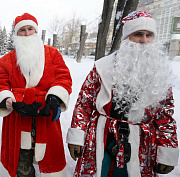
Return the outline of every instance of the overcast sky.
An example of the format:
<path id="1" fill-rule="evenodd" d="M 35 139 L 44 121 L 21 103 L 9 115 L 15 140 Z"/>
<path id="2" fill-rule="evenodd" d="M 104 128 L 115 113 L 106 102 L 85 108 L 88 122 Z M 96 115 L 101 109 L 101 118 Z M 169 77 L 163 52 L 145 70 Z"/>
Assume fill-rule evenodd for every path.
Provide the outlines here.
<path id="1" fill-rule="evenodd" d="M 103 1 L 105 0 L 0 0 L 0 23 L 2 28 L 5 26 L 7 30 L 10 30 L 11 28 L 12 23 L 16 16 L 22 15 L 25 11 L 33 15 L 37 18 L 39 25 L 39 31 L 42 31 L 42 29 L 47 29 L 52 21 L 57 17 L 66 19 L 66 21 L 71 20 L 73 16 L 76 12 L 76 16 L 82 19 L 86 19 L 86 23 L 90 23 L 92 21 L 100 15 L 101 15 L 103 6 Z"/>

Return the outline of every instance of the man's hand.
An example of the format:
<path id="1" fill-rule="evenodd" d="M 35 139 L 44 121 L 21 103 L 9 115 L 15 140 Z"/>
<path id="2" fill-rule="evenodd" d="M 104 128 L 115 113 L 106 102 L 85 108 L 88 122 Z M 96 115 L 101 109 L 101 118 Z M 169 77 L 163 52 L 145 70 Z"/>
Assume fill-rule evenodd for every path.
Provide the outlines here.
<path id="1" fill-rule="evenodd" d="M 16 100 L 12 98 L 8 98 L 6 101 L 6 108 L 11 111 L 13 110 L 12 103 L 15 102 L 16 102 Z"/>
<path id="2" fill-rule="evenodd" d="M 61 112 L 60 103 L 62 102 L 57 96 L 53 95 L 48 95 L 46 102 L 46 105 L 44 111 L 45 115 L 51 115 L 50 112 L 51 109 L 53 114 L 52 117 L 52 121 L 57 121 L 59 119 Z"/>
<path id="3" fill-rule="evenodd" d="M 68 144 L 69 151 L 72 158 L 76 161 L 76 159 L 82 156 L 82 149 L 81 151 L 82 147 L 79 145 Z"/>
<path id="4" fill-rule="evenodd" d="M 35 117 L 40 116 L 39 113 L 40 115 L 40 110 L 38 110 L 42 105 L 42 103 L 41 102 L 37 102 L 35 101 L 31 104 L 26 104 L 23 102 L 18 102 L 14 103 L 13 101 L 12 105 L 13 109 L 19 114 L 23 117 L 26 116 L 31 117 Z"/>
<path id="5" fill-rule="evenodd" d="M 171 172 L 174 168 L 174 166 L 170 166 L 158 163 L 157 163 L 154 168 L 154 172 L 161 174 L 167 174 Z"/>

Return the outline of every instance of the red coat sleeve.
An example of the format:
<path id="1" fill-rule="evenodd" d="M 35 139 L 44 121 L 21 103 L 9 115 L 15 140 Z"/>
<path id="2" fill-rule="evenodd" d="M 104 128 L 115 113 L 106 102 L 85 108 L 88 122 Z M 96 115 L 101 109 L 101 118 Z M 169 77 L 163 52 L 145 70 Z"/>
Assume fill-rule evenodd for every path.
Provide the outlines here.
<path id="1" fill-rule="evenodd" d="M 96 70 L 95 66 L 90 72 L 83 84 L 77 100 L 73 114 L 73 116 L 71 126 L 73 128 L 77 128 L 85 131 L 86 133 L 87 128 L 92 117 L 92 113 L 96 110 L 96 102 L 97 94 L 99 93 L 101 81 L 100 83 L 100 77 Z"/>
<path id="2" fill-rule="evenodd" d="M 51 57 L 54 70 L 55 76 L 55 78 L 53 86 L 59 85 L 63 87 L 67 90 L 69 94 L 72 92 L 71 85 L 72 87 L 72 81 L 71 77 L 70 72 L 64 61 L 62 56 L 59 51 L 55 48 L 51 48 L 50 53 Z"/>
<path id="3" fill-rule="evenodd" d="M 164 101 L 160 102 L 161 106 L 162 107 L 158 109 L 157 112 L 155 119 L 156 135 L 157 145 L 160 146 L 171 147 L 175 148 L 178 147 L 177 134 L 176 130 L 177 130 L 176 122 L 173 118 L 174 108 L 174 101 L 172 91 L 171 89 L 169 90 L 169 94 L 166 98 L 166 100 L 162 100 Z"/>

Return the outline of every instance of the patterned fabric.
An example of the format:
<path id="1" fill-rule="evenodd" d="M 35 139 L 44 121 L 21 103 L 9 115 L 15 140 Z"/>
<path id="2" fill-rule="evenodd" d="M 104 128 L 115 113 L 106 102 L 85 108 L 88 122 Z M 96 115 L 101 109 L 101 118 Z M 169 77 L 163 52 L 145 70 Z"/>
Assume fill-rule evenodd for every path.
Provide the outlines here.
<path id="1" fill-rule="evenodd" d="M 117 120 L 114 120 L 112 118 L 109 124 L 109 128 L 108 126 L 109 130 L 110 131 L 108 132 L 113 133 L 117 143 L 118 143 L 119 148 L 120 147 L 117 154 L 116 153 L 116 157 L 117 167 L 119 168 L 123 168 L 124 166 L 124 146 L 123 137 L 120 135 L 119 134 L 117 128 Z"/>
<path id="2" fill-rule="evenodd" d="M 144 119 L 139 126 L 140 134 L 139 159 L 140 163 L 141 177 L 156 177 L 156 174 L 152 171 L 155 164 L 156 156 L 157 146 L 171 147 L 176 148 L 178 145 L 177 140 L 175 120 L 172 118 L 173 112 L 173 98 L 171 90 L 166 100 L 162 101 L 159 105 L 160 107 L 158 109 L 152 108 L 145 109 Z M 93 176 L 96 172 L 96 138 L 97 122 L 100 115 L 96 108 L 96 99 L 101 87 L 101 79 L 94 66 L 94 68 L 87 77 L 83 85 L 79 94 L 77 102 L 75 106 L 71 127 L 74 128 L 80 129 L 86 132 L 85 143 L 83 149 L 83 154 L 78 160 L 74 175 L 75 177 L 84 176 Z M 123 158 L 122 153 L 118 158 L 120 166 L 124 163 L 120 163 Z M 112 127 L 115 127 L 115 120 L 109 124 L 114 124 Z M 120 141 L 119 137 L 115 137 Z"/>
<path id="3" fill-rule="evenodd" d="M 152 17 L 148 12 L 142 11 L 137 11 L 139 10 L 135 11 L 134 11 L 122 19 L 122 22 L 123 24 L 127 22 L 128 21 L 141 17 L 148 17 L 152 18 Z"/>

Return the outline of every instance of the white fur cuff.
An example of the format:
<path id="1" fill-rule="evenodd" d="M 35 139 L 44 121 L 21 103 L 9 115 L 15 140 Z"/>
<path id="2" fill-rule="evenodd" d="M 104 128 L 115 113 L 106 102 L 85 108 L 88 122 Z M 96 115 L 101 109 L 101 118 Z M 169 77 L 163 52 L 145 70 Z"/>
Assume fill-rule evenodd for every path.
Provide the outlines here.
<path id="1" fill-rule="evenodd" d="M 14 95 L 11 91 L 7 90 L 4 90 L 0 92 L 0 102 L 2 102 L 5 98 L 10 97 L 14 99 L 15 99 Z M 6 116 L 12 112 L 12 111 L 9 110 L 5 108 L 0 108 L 0 116 L 2 117 Z"/>
<path id="2" fill-rule="evenodd" d="M 83 146 L 84 146 L 85 134 L 86 133 L 82 130 L 74 128 L 69 128 L 68 130 L 66 142 L 70 144 L 78 145 Z"/>
<path id="3" fill-rule="evenodd" d="M 51 87 L 46 95 L 46 99 L 48 95 L 51 94 L 56 96 L 60 98 L 63 102 L 60 106 L 61 106 L 61 110 L 63 111 L 67 110 L 69 101 L 69 95 L 66 89 L 60 86 L 53 86 L 55 87 Z"/>
<path id="4" fill-rule="evenodd" d="M 177 166 L 178 164 L 179 150 L 178 148 L 174 148 L 166 147 L 158 146 L 157 151 L 157 158 L 156 162 L 159 163 L 171 166 Z"/>

